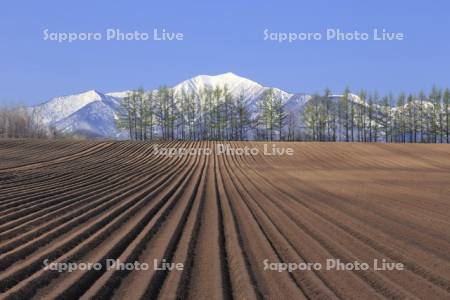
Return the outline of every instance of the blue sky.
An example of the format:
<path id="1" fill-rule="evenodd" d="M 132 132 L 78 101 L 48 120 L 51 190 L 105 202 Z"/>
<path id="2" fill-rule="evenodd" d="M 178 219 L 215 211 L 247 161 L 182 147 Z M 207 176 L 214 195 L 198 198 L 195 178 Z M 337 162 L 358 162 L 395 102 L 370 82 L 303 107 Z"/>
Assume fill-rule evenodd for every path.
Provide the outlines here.
<path id="1" fill-rule="evenodd" d="M 292 1 L 96 1 L 16 1 L 2 2 L 0 9 L 0 103 L 19 102 L 25 104 L 35 104 L 56 96 L 96 89 L 104 92 L 117 91 L 139 87 L 150 88 L 163 84 L 172 85 L 198 74 L 218 74 L 230 71 L 269 86 L 274 86 L 290 92 L 309 92 L 322 91 L 326 86 L 337 92 L 348 86 L 354 90 L 364 88 L 370 91 L 389 92 L 429 90 L 433 84 L 443 87 L 450 86 L 450 3 L 444 0 L 428 1 Z M 63 43 L 43 40 L 43 30 L 48 28 L 50 32 L 103 32 L 108 28 L 117 28 L 123 31 L 151 31 L 155 28 L 184 33 L 184 41 L 175 42 L 135 41 L 98 41 Z M 264 40 L 264 28 L 274 32 L 323 32 L 328 28 L 339 28 L 344 31 L 372 32 L 372 28 L 383 28 L 395 32 L 403 32 L 406 37 L 404 41 L 308 41 L 285 43 Z"/>

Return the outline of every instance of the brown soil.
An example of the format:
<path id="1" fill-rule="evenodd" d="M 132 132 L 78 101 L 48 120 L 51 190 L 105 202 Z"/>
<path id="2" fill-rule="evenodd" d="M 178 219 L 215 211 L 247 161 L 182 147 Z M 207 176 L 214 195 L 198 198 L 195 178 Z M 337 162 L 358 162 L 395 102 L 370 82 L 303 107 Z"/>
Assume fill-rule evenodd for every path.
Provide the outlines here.
<path id="1" fill-rule="evenodd" d="M 293 148 L 294 156 L 263 156 L 264 142 L 220 142 L 234 147 L 258 147 L 260 155 L 187 155 L 170 157 L 153 153 L 153 142 L 69 141 L 3 140 L 0 145 L 0 299 L 71 299 L 76 298 L 95 299 L 262 299 L 450 299 L 450 145 L 274 142 L 277 147 Z M 101 263 L 102 270 L 63 272 L 43 270 L 45 258 L 52 262 Z M 264 270 L 264 261 L 271 263 L 317 263 L 322 265 L 322 270 L 286 271 Z M 325 270 L 327 259 L 338 259 L 344 263 L 357 262 L 370 264 L 369 270 Z M 148 263 L 149 270 L 106 270 L 105 259 L 118 259 L 124 263 Z M 214 148 L 218 142 L 158 142 L 160 148 Z M 404 264 L 405 270 L 376 271 L 372 268 L 375 259 Z M 155 259 L 159 268 L 162 261 L 183 264 L 183 270 L 154 270 Z"/>

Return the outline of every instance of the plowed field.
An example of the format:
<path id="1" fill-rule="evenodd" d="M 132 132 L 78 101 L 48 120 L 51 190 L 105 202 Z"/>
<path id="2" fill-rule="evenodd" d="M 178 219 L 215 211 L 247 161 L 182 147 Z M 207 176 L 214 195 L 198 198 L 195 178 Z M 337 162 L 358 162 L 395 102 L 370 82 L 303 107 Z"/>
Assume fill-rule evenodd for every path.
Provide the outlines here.
<path id="1" fill-rule="evenodd" d="M 256 147 L 260 153 L 251 155 L 225 154 L 168 155 L 155 152 L 155 147 L 183 149 L 216 149 L 219 142 L 138 142 L 1 140 L 0 148 L 0 298 L 11 299 L 93 299 L 176 299 L 350 299 L 450 299 L 450 145 L 319 143 L 273 143 L 279 148 L 293 148 L 294 155 L 263 155 L 264 142 L 220 142 L 233 148 Z M 95 264 L 99 269 L 62 271 L 46 268 L 46 261 L 54 266 Z M 352 270 L 326 269 L 329 260 L 338 261 L 346 266 L 354 266 Z M 316 268 L 305 270 L 275 269 L 288 264 L 302 266 L 315 264 Z M 118 260 L 131 268 L 107 268 L 107 260 Z M 370 266 L 367 270 L 356 268 L 361 262 Z M 148 264 L 147 270 L 138 269 L 135 264 Z M 395 264 L 405 269 L 385 269 Z"/>

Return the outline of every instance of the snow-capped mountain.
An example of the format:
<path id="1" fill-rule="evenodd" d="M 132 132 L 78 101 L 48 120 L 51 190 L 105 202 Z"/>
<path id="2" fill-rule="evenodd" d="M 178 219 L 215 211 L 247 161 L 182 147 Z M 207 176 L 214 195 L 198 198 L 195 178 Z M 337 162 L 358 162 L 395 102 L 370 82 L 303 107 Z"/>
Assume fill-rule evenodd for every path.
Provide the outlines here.
<path id="1" fill-rule="evenodd" d="M 58 131 L 68 133 L 77 133 L 87 135 L 93 137 L 117 137 L 117 131 L 115 121 L 115 117 L 116 111 L 113 107 L 102 101 L 94 101 L 67 117 L 57 121 L 53 125 Z"/>
<path id="2" fill-rule="evenodd" d="M 253 81 L 243 77 L 238 76 L 232 73 L 225 73 L 218 75 L 214 76 L 204 75 L 200 75 L 184 81 L 176 85 L 174 88 L 175 93 L 181 93 L 183 90 L 187 92 L 192 92 L 196 93 L 205 88 L 222 87 L 226 85 L 229 91 L 232 95 L 237 97 L 243 94 L 247 97 L 256 97 L 262 93 L 265 89 L 263 86 Z"/>
<path id="3" fill-rule="evenodd" d="M 117 129 L 116 121 L 120 107 L 120 99 L 126 97 L 131 91 L 123 91 L 104 93 L 94 90 L 78 94 L 58 97 L 42 104 L 29 108 L 36 118 L 47 127 L 52 127 L 65 134 L 82 134 L 83 136 L 109 138 L 125 138 L 127 133 Z M 198 94 L 206 88 L 226 87 L 233 97 L 243 96 L 252 117 L 257 116 L 260 102 L 264 94 L 269 88 L 251 80 L 232 73 L 226 73 L 214 76 L 200 75 L 184 81 L 173 87 L 174 93 L 180 95 L 183 91 Z M 277 88 L 272 88 L 275 96 L 282 100 L 287 111 L 300 114 L 311 97 L 307 94 L 297 94 L 289 93 Z M 351 99 L 356 102 L 360 102 L 358 96 L 352 95 Z M 198 97 L 199 101 L 202 101 L 202 97 Z M 338 94 L 332 97 L 339 97 Z"/>
<path id="4" fill-rule="evenodd" d="M 53 99 L 40 105 L 29 108 L 36 118 L 45 125 L 53 127 L 59 131 L 65 133 L 82 133 L 89 136 L 96 137 L 108 137 L 112 138 L 117 137 L 119 133 L 115 125 L 116 113 L 120 106 L 118 98 L 104 94 L 95 90 L 91 90 L 86 92 L 78 94 L 59 97 Z"/>
<path id="5" fill-rule="evenodd" d="M 176 85 L 174 89 L 175 94 L 181 94 L 183 90 L 188 93 L 197 93 L 205 89 L 205 88 L 226 87 L 233 97 L 239 97 L 243 96 L 251 110 L 257 108 L 257 103 L 262 97 L 264 92 L 269 89 L 269 87 L 265 87 L 258 83 L 243 77 L 241 77 L 230 72 L 214 76 L 204 75 L 200 75 L 184 81 Z M 273 88 L 275 96 L 280 98 L 286 101 L 294 95 L 286 92 L 285 92 L 277 88 Z"/>
<path id="6" fill-rule="evenodd" d="M 97 101 L 101 101 L 103 96 L 102 94 L 94 90 L 83 93 L 74 95 L 58 97 L 51 100 L 35 108 L 38 109 L 43 122 L 52 124 L 67 117 L 81 109 L 85 106 Z"/>
<path id="7" fill-rule="evenodd" d="M 125 97 L 130 91 L 124 91 L 104 93 L 95 90 L 91 90 L 86 92 L 78 94 L 58 97 L 42 104 L 29 108 L 37 117 L 44 124 L 55 128 L 62 133 L 80 133 L 93 137 L 116 138 L 123 137 L 123 133 L 116 128 L 116 120 L 121 98 Z M 228 91 L 235 97 L 243 96 L 252 113 L 256 111 L 258 106 L 258 102 L 262 97 L 263 93 L 270 87 L 265 87 L 258 83 L 243 77 L 230 73 L 226 73 L 215 76 L 200 75 L 184 81 L 178 84 L 173 87 L 175 94 L 180 94 L 184 91 L 190 93 L 198 93 L 206 88 L 227 87 Z M 272 88 L 276 97 L 280 97 L 285 102 L 287 107 L 295 109 L 305 104 L 308 99 L 309 95 L 291 94 L 276 88 Z"/>

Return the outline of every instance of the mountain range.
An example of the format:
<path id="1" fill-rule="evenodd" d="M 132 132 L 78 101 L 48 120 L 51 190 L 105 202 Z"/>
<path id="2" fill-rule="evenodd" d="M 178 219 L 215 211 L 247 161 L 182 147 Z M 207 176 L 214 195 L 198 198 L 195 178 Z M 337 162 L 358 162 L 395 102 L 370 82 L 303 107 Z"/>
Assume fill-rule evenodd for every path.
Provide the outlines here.
<path id="1" fill-rule="evenodd" d="M 116 120 L 120 106 L 120 100 L 127 95 L 130 91 L 125 91 L 104 93 L 96 90 L 90 90 L 82 93 L 58 97 L 52 99 L 44 103 L 30 108 L 44 125 L 52 127 L 65 134 L 81 134 L 86 136 L 104 138 L 126 138 L 126 133 L 117 129 L 116 124 Z M 243 95 L 250 111 L 252 115 L 257 114 L 258 104 L 262 97 L 264 92 L 270 88 L 249 79 L 237 75 L 230 72 L 214 76 L 204 75 L 200 75 L 184 81 L 178 84 L 173 87 L 175 94 L 180 94 L 183 90 L 189 92 L 198 93 L 205 88 L 223 87 L 226 85 L 230 93 L 235 97 Z M 275 97 L 280 97 L 285 105 L 286 109 L 297 113 L 301 112 L 307 102 L 311 97 L 310 95 L 298 93 L 289 93 L 277 88 L 273 88 Z"/>

